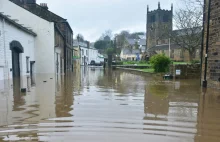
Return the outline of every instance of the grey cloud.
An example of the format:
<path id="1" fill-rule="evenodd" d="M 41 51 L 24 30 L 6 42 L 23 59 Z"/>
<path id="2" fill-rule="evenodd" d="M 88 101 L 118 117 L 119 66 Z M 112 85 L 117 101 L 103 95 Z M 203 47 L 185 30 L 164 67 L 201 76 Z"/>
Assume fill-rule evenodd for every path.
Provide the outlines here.
<path id="1" fill-rule="evenodd" d="M 38 3 L 48 3 L 49 9 L 55 13 L 67 19 L 74 31 L 74 34 L 80 33 L 84 35 L 85 38 L 91 41 L 95 41 L 104 31 L 110 29 L 114 32 L 117 32 L 123 29 L 126 29 L 132 31 L 145 31 L 146 13 L 147 6 L 148 4 L 151 10 L 156 9 L 159 1 L 145 0 L 37 0 Z M 166 9 L 170 9 L 172 2 L 175 8 L 175 0 L 160 0 L 161 4 L 161 8 Z"/>

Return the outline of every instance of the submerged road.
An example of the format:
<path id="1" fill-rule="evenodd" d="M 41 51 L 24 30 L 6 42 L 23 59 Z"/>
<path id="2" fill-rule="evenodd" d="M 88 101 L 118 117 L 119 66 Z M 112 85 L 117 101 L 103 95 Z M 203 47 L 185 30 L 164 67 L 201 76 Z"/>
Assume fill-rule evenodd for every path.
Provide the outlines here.
<path id="1" fill-rule="evenodd" d="M 11 141 L 30 141 L 69 142 L 145 142 L 157 141 L 158 142 L 219 142 L 220 138 L 220 99 L 219 94 L 211 89 L 204 92 L 199 85 L 199 80 L 185 80 L 165 81 L 158 77 L 139 75 L 121 71 L 105 71 L 101 69 L 80 68 L 75 70 L 74 74 L 68 74 L 65 78 L 57 77 L 44 82 L 42 80 L 48 77 L 36 77 L 36 86 L 31 87 L 27 94 L 21 94 L 12 88 L 0 93 L 0 142 Z"/>

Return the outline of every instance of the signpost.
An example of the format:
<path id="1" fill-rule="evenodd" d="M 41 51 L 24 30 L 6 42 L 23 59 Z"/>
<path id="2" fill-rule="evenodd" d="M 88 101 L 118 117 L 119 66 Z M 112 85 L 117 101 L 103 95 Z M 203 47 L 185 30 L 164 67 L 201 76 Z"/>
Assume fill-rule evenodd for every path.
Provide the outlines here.
<path id="1" fill-rule="evenodd" d="M 181 75 L 181 70 L 176 70 L 176 75 Z"/>

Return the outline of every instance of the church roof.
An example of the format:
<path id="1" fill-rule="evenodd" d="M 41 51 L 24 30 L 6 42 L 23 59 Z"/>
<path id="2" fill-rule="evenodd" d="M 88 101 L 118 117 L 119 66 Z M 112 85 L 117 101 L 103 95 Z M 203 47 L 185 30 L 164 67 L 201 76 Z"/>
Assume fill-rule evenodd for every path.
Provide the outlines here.
<path id="1" fill-rule="evenodd" d="M 148 51 L 152 51 L 161 50 L 169 50 L 169 45 L 168 44 L 165 44 L 161 45 L 157 45 L 153 47 L 148 49 Z M 171 50 L 176 49 L 180 49 L 180 47 L 179 46 L 175 44 L 171 44 L 170 47 Z"/>

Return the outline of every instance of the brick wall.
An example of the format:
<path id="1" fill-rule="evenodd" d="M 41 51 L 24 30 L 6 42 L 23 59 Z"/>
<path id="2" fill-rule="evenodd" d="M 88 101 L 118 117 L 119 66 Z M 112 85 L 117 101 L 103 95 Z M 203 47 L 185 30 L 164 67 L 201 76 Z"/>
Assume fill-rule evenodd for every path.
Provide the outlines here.
<path id="1" fill-rule="evenodd" d="M 220 89 L 220 1 L 218 0 L 211 0 L 210 22 L 210 28 L 209 26 L 210 32 L 209 36 L 208 55 L 207 53 L 208 57 L 207 77 L 208 87 Z M 205 22 L 204 30 L 205 28 L 204 37 L 204 44 L 203 61 L 203 65 L 202 69 L 203 73 L 202 74 L 202 81 L 204 80 L 205 62 L 206 47 L 207 33 L 207 20 Z M 208 11 L 206 7 L 206 19 L 208 19 L 207 12 Z M 209 0 L 206 1 L 208 7 L 208 4 Z"/>

